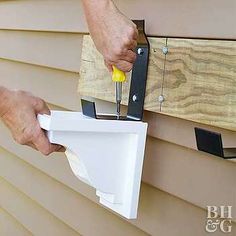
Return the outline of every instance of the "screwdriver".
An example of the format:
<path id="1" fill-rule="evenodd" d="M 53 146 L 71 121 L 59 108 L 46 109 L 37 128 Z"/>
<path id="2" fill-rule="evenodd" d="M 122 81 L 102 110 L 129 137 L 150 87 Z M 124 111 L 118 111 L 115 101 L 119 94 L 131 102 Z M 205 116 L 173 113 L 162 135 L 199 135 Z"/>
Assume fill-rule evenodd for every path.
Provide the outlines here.
<path id="1" fill-rule="evenodd" d="M 121 114 L 120 110 L 122 98 L 122 83 L 125 82 L 126 78 L 126 76 L 124 72 L 118 69 L 114 66 L 113 65 L 112 81 L 116 83 L 116 97 L 117 113 L 117 119 L 120 119 L 120 112 Z"/>

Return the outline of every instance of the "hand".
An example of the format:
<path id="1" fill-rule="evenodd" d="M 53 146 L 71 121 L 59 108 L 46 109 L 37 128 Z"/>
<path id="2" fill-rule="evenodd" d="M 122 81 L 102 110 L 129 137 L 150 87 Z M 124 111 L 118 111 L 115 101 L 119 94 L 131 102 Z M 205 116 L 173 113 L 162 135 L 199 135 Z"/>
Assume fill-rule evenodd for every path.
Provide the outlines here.
<path id="1" fill-rule="evenodd" d="M 125 16 L 119 11 L 111 0 L 84 0 L 83 2 L 88 25 L 91 35 L 98 51 L 103 55 L 105 63 L 109 70 L 112 71 L 112 65 L 114 65 L 119 69 L 125 72 L 127 72 L 131 70 L 136 59 L 136 54 L 134 51 L 137 45 L 138 31 L 135 24 L 129 19 Z"/>
<path id="2" fill-rule="evenodd" d="M 37 114 L 50 114 L 48 107 L 42 99 L 35 97 L 31 94 L 23 91 L 12 91 L 5 89 L 1 92 L 0 103 L 0 116 L 4 122 L 10 130 L 15 141 L 23 145 L 27 145 L 41 152 L 42 154 L 47 155 L 51 154 L 53 152 L 58 151 L 63 148 L 58 145 L 51 144 L 46 136 L 44 132 L 41 128 L 37 119 Z"/>

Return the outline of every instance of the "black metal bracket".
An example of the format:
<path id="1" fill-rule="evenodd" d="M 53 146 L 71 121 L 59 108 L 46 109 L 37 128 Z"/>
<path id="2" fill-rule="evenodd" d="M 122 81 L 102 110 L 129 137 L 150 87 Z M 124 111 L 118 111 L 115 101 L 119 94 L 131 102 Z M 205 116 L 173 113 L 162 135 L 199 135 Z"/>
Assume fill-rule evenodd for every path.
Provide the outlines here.
<path id="1" fill-rule="evenodd" d="M 206 130 L 199 128 L 195 128 L 195 133 L 198 150 L 226 159 L 232 159 L 236 158 L 236 148 L 223 148 L 223 146 L 222 137 L 220 133 L 218 133 Z"/>
<path id="2" fill-rule="evenodd" d="M 138 121 L 142 120 L 143 116 L 144 104 L 146 89 L 147 74 L 148 70 L 149 52 L 150 48 L 149 43 L 147 37 L 145 33 L 145 20 L 135 20 L 134 22 L 137 26 L 139 33 L 139 37 L 137 41 L 137 45 L 136 50 L 137 58 L 134 64 L 132 72 L 130 90 L 128 107 L 127 116 L 123 116 L 119 117 L 119 120 L 125 120 Z M 114 115 L 97 115 L 95 103 L 82 99 L 81 102 L 83 115 L 96 119 L 103 119 L 116 120 L 118 116 Z"/>

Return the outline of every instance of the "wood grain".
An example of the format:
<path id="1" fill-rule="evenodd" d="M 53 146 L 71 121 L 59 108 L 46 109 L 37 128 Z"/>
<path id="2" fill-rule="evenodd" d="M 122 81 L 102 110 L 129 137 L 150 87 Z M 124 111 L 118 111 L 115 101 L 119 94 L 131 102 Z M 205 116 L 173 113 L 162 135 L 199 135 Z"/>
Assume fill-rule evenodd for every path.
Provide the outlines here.
<path id="1" fill-rule="evenodd" d="M 160 38 L 150 37 L 149 39 L 151 47 L 145 103 L 145 110 L 151 111 L 200 123 L 214 126 L 236 131 L 236 41 L 185 39 Z M 82 52 L 81 73 L 79 84 L 79 93 L 84 96 L 89 96 L 109 101 L 115 102 L 115 87 L 111 80 L 111 76 L 107 71 L 103 63 L 103 59 L 95 48 L 90 36 L 84 36 Z M 123 104 L 127 105 L 127 101 L 129 88 L 129 80 L 124 85 L 124 95 Z M 169 51 L 165 59 L 162 49 L 167 44 Z M 164 102 L 160 103 L 157 98 L 162 94 L 164 97 Z"/>
<path id="2" fill-rule="evenodd" d="M 115 102 L 115 85 L 111 79 L 111 75 L 108 71 L 104 64 L 102 57 L 96 49 L 90 36 L 84 36 L 82 52 L 80 77 L 79 84 L 79 91 L 80 95 L 85 96 L 90 96 L 104 100 L 111 101 Z M 150 57 L 150 62 L 148 74 L 147 89 L 147 94 L 145 102 L 145 108 L 152 111 L 152 107 L 158 107 L 156 94 L 159 94 L 161 90 L 163 68 L 164 62 L 164 57 L 161 51 L 163 46 L 165 45 L 165 39 L 158 38 L 160 39 L 150 39 L 152 46 Z M 127 105 L 128 103 L 128 98 L 130 79 L 130 75 L 127 75 L 128 79 L 123 85 L 123 99 L 122 104 Z"/>
<path id="3" fill-rule="evenodd" d="M 178 39 L 168 39 L 169 52 L 167 56 L 165 76 L 163 87 L 164 91 L 165 101 L 162 106 L 162 112 L 166 114 L 215 126 L 219 126 L 228 129 L 236 130 L 236 42 L 229 41 L 196 40 Z"/>

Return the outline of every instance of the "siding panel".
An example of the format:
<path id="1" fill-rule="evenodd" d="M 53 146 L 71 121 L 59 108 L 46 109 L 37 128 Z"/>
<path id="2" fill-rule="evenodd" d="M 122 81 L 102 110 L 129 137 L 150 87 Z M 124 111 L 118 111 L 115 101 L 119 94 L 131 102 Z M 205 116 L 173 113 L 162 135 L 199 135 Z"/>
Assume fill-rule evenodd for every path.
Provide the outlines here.
<path id="1" fill-rule="evenodd" d="M 80 62 L 82 42 L 82 35 L 80 34 L 40 32 L 14 31 L 4 30 L 0 30 L 0 58 L 12 60 L 32 64 L 64 70 L 74 72 L 79 72 L 80 66 Z"/>
<path id="2" fill-rule="evenodd" d="M 205 225 L 206 213 L 204 209 L 207 202 L 220 204 L 220 200 L 234 204 L 233 195 L 230 195 L 235 177 L 235 165 L 214 158 L 208 155 L 201 154 L 187 148 L 196 149 L 195 141 L 193 137 L 193 128 L 196 123 L 150 113 L 146 113 L 145 118 L 149 123 L 149 135 L 156 138 L 149 138 L 147 148 L 143 180 L 154 187 L 142 183 L 138 220 L 127 221 L 99 206 L 93 189 L 79 181 L 72 173 L 68 163 L 63 154 L 54 154 L 49 158 L 43 158 L 42 155 L 30 149 L 14 143 L 5 127 L 0 123 L 0 144 L 4 149 L 0 148 L 0 174 L 4 177 L 0 179 L 0 202 L 4 212 L 4 221 L 17 227 L 23 226 L 19 232 L 31 232 L 35 235 L 91 235 L 176 235 L 206 235 L 204 229 Z M 0 59 L 0 77 L 0 84 L 7 87 L 27 90 L 64 109 L 75 110 L 80 110 L 80 99 L 76 92 L 79 78 L 81 39 L 81 33 L 86 33 L 87 29 L 82 12 L 81 3 L 77 0 L 13 0 L 11 1 L 0 1 L 0 30 Z M 143 14 L 141 18 L 147 18 L 147 32 L 152 35 L 229 38 L 236 38 L 233 31 L 235 19 L 235 1 L 231 0 L 226 3 L 219 0 L 199 1 L 184 1 L 176 3 L 172 1 L 157 1 L 147 0 L 143 11 L 143 1 L 139 0 L 135 2 L 122 0 L 116 1 L 123 11 L 135 19 L 140 18 L 140 8 Z M 235 133 L 230 132 L 220 129 L 227 145 L 235 145 Z M 113 104 L 98 101 L 98 110 L 108 112 L 115 108 Z M 209 15 L 209 9 L 213 6 L 218 10 Z M 218 181 L 222 185 L 218 189 L 214 181 Z M 214 183 L 210 192 L 209 188 L 210 183 Z M 217 232 L 216 236 L 224 234 Z M 233 229 L 235 234 L 235 223 Z"/>
<path id="3" fill-rule="evenodd" d="M 144 181 L 154 186 L 181 198 L 203 208 L 209 205 L 231 205 L 236 210 L 236 190 L 235 186 L 236 172 L 236 163 L 229 162 L 216 157 L 195 151 L 160 140 L 153 138 L 149 138 L 147 143 L 143 177 Z M 236 213 L 233 213 L 234 222 L 236 222 Z"/>
<path id="4" fill-rule="evenodd" d="M 9 88 L 14 89 L 20 89 L 32 92 L 33 94 L 42 98 L 49 102 L 59 106 L 65 107 L 72 110 L 76 110 L 80 109 L 80 100 L 76 90 L 79 78 L 79 74 L 57 70 L 20 63 L 0 59 L 0 84 Z"/>
<path id="5" fill-rule="evenodd" d="M 55 216 L 75 230 L 83 235 L 106 235 L 125 235 L 129 236 L 148 235 L 137 228 L 127 223 L 123 220 L 104 209 L 73 191 L 69 188 L 54 180 L 28 164 L 22 161 L 15 156 L 1 149 L 0 151 L 1 173 L 3 178 L 22 191 L 44 208 L 48 210 L 51 214 Z M 10 169 L 15 175 L 10 174 L 6 169 Z M 48 234 L 52 236 L 57 234 Z M 16 179 L 15 176 L 19 176 Z"/>
<path id="6" fill-rule="evenodd" d="M 33 200 L 44 208 L 46 207 L 51 214 L 56 214 L 61 219 L 70 225 L 74 224 L 79 226 L 81 235 L 147 235 L 142 233 L 136 228 L 135 232 L 128 229 L 131 225 L 93 203 L 89 203 L 87 199 L 80 196 L 65 186 L 59 186 L 60 184 L 20 160 L 15 156 L 11 154 L 7 154 L 5 160 L 1 157 L 1 165 L 3 160 L 6 168 L 11 168 L 14 173 L 20 173 L 17 178 L 12 177 L 5 169 L 1 169 L 5 179 L 17 188 L 19 188 Z M 143 229 L 151 235 L 183 235 L 184 233 L 196 236 L 205 235 L 204 228 L 206 213 L 204 210 L 176 198 L 147 185 L 142 185 L 139 214 L 138 219 L 129 222 Z M 106 215 L 110 216 L 107 219 Z M 218 235 L 224 235 L 219 233 Z"/>
<path id="7" fill-rule="evenodd" d="M 200 155 L 196 152 L 182 147 L 153 138 L 149 137 L 147 144 L 147 149 L 144 166 L 143 181 L 155 187 L 187 201 L 199 207 L 204 208 L 208 205 L 214 204 L 225 205 L 230 204 L 236 208 L 236 195 L 235 188 L 230 187 L 234 184 L 236 165 L 233 163 L 229 162 L 202 154 Z M 30 149 L 14 144 L 5 128 L 1 125 L 0 130 L 3 135 L 4 133 L 4 138 L 0 139 L 0 145 L 9 150 L 27 162 L 68 186 L 92 201 L 97 202 L 93 189 L 82 183 L 73 176 L 68 163 L 63 154 L 53 154 L 51 159 L 44 159 L 41 154 Z M 233 213 L 235 219 L 235 213 Z"/>
<path id="8" fill-rule="evenodd" d="M 189 148 L 197 150 L 194 131 L 194 127 L 198 127 L 217 132 L 222 134 L 223 141 L 225 147 L 234 147 L 236 140 L 236 132 L 231 131 L 220 128 L 215 127 L 201 124 L 194 122 L 168 116 L 161 114 L 155 114 L 151 112 L 145 112 L 144 119 L 149 123 L 149 127 L 148 132 L 150 136 L 180 145 Z"/>
<path id="9" fill-rule="evenodd" d="M 19 0 L 13 0 L 9 1 L 0 1 L 0 28 L 3 29 L 31 30 L 44 31 L 52 31 L 75 32 L 87 32 L 86 24 L 84 19 L 80 1 L 78 0 Z"/>
<path id="10" fill-rule="evenodd" d="M 11 236 L 15 235 L 20 236 L 32 236 L 32 233 L 31 233 L 26 229 L 15 219 L 5 211 L 1 208 L 0 209 L 0 235 L 3 236 Z"/>
<path id="11" fill-rule="evenodd" d="M 121 10 L 132 19 L 146 19 L 147 23 L 147 31 L 149 35 L 169 36 L 178 37 L 224 38 L 236 39 L 236 34 L 234 30 L 235 14 L 236 4 L 234 0 L 223 1 L 219 0 L 208 0 L 190 1 L 186 0 L 180 1 L 146 0 L 145 2 L 142 0 L 135 1 L 129 0 L 115 0 Z M 14 0 L 12 1 L 0 1 L 0 29 L 7 29 L 36 30 L 49 31 L 82 32 L 88 32 L 84 19 L 80 0 L 20 0 L 22 1 Z M 213 9 L 210 15 L 208 9 Z"/>
<path id="12" fill-rule="evenodd" d="M 25 195 L 19 191 L 6 181 L 2 178 L 0 178 L 1 193 L 0 198 L 1 204 L 3 209 L 7 209 L 8 212 L 15 218 L 26 228 L 36 236 L 48 235 L 52 235 L 65 236 L 65 235 L 72 236 L 78 236 L 79 234 L 71 229 L 63 223 L 56 218 L 50 214 L 44 209 Z M 24 213 L 27 212 L 27 214 Z"/>

